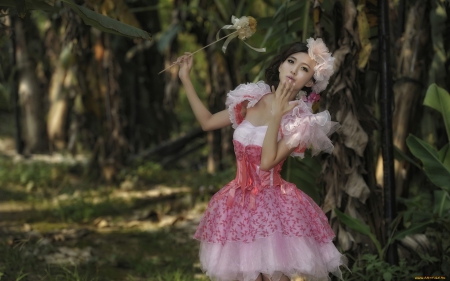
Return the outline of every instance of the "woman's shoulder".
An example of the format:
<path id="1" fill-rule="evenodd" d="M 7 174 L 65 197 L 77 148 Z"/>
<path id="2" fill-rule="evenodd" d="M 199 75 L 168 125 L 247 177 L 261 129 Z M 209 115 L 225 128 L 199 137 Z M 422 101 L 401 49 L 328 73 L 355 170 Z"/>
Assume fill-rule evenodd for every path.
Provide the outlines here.
<path id="1" fill-rule="evenodd" d="M 265 93 L 270 92 L 270 86 L 263 81 L 261 79 L 259 82 L 253 83 L 254 82 L 243 83 L 237 86 L 235 90 L 230 91 L 230 93 L 238 91 L 251 92 L 256 91 Z"/>
<path id="2" fill-rule="evenodd" d="M 241 84 L 227 94 L 226 106 L 228 106 L 232 104 L 239 103 L 245 100 L 249 100 L 248 107 L 250 107 L 257 103 L 263 96 L 271 92 L 270 86 L 263 81 L 259 81 L 255 83 L 249 83 Z"/>
<path id="3" fill-rule="evenodd" d="M 231 122 L 232 122 L 232 127 L 236 129 L 238 125 L 242 122 L 246 114 L 246 109 L 252 107 L 267 94 L 271 93 L 270 86 L 263 81 L 259 81 L 255 83 L 250 83 L 242 84 L 238 86 L 233 90 L 228 93 L 225 104 L 228 109 Z"/>

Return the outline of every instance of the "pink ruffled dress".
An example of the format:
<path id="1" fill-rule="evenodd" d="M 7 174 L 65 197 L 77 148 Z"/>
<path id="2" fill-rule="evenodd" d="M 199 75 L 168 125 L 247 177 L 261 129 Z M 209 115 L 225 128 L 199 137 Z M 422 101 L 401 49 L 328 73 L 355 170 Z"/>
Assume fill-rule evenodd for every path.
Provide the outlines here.
<path id="1" fill-rule="evenodd" d="M 293 184 L 282 179 L 280 175 L 283 161 L 268 171 L 259 170 L 262 146 L 267 126 L 254 126 L 240 115 L 243 100 L 249 100 L 248 107 L 252 107 L 266 94 L 271 93 L 270 86 L 261 81 L 257 83 L 242 84 L 228 94 L 226 102 L 234 130 L 233 141 L 237 162 L 237 176 L 213 196 L 193 238 L 201 241 L 199 257 L 202 269 L 212 280 L 223 281 L 254 281 L 261 272 L 275 281 L 279 281 L 283 274 L 289 277 L 303 277 L 307 280 L 330 280 L 330 272 L 341 278 L 340 265 L 346 264 L 346 258 L 337 250 L 332 241 L 335 235 L 328 223 L 327 217 L 315 202 Z M 278 141 L 284 136 L 289 147 L 297 147 L 291 155 L 303 157 L 305 148 L 311 148 L 313 155 L 321 151 L 332 152 L 333 146 L 328 136 L 340 126 L 337 122 L 331 122 L 328 110 L 314 115 L 310 105 L 299 99 L 294 109 L 283 116 L 278 136 Z"/>

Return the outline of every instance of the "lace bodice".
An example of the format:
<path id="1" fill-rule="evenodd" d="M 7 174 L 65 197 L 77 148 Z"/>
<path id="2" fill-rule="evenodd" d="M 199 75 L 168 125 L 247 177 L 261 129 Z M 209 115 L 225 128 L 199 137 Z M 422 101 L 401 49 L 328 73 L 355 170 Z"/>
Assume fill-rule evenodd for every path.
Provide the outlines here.
<path id="1" fill-rule="evenodd" d="M 268 126 L 255 126 L 245 119 L 243 121 L 236 129 L 233 135 L 233 140 L 234 148 L 238 165 L 238 174 L 245 167 L 251 167 L 250 175 L 258 175 L 258 178 L 262 178 L 262 181 L 256 178 L 248 180 L 260 182 L 262 184 L 268 184 L 273 185 L 273 173 L 279 174 L 284 161 L 279 163 L 269 171 L 261 171 L 259 168 L 261 160 L 262 145 Z M 278 140 L 282 139 L 280 132 L 278 135 Z M 248 165 L 244 164 L 244 162 L 248 162 Z"/>

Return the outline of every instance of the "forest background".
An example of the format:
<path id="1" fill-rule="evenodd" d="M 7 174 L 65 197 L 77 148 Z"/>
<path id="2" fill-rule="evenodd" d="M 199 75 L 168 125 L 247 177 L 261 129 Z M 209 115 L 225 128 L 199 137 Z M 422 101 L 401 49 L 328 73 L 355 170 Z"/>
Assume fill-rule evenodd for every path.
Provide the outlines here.
<path id="1" fill-rule="evenodd" d="M 62 0 L 14 1 L 0 0 L 0 155 L 0 280 L 207 280 L 201 271 L 198 260 L 198 243 L 191 238 L 209 199 L 220 188 L 234 178 L 235 168 L 231 126 L 211 132 L 202 132 L 190 108 L 174 67 L 157 75 L 186 51 L 192 52 L 212 42 L 221 27 L 231 23 L 231 17 L 249 15 L 258 20 L 257 32 L 246 42 L 255 47 L 267 47 L 267 53 L 254 52 L 237 39 L 229 44 L 226 53 L 221 52 L 221 41 L 195 55 L 192 79 L 199 96 L 213 113 L 224 109 L 226 94 L 240 84 L 262 80 L 265 68 L 272 57 L 290 43 L 313 37 L 322 37 L 335 58 L 335 73 L 315 110 L 329 110 L 333 119 L 343 125 L 332 137 L 335 147 L 333 154 L 299 160 L 290 157 L 283 166 L 283 178 L 295 183 L 318 203 L 327 215 L 336 234 L 335 244 L 349 259 L 351 272 L 345 272 L 345 280 L 409 280 L 417 276 L 450 276 L 450 147 L 450 98 L 448 93 L 450 73 L 450 5 L 448 0 L 389 0 L 390 61 L 380 61 L 379 37 L 380 3 L 376 0 L 325 0 L 303 1 L 253 0 L 244 1 L 166 0 Z M 385 228 L 383 162 L 381 157 L 380 70 L 385 65 L 392 72 L 394 164 L 395 184 L 395 219 Z M 101 15 L 120 21 L 108 27 Z M 393 246 L 398 257 L 387 257 L 388 246 Z"/>

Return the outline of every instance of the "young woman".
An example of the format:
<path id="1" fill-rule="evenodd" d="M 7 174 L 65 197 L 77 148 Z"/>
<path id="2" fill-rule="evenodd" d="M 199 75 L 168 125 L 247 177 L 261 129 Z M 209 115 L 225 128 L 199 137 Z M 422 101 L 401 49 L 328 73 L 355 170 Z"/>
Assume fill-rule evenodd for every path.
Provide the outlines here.
<path id="1" fill-rule="evenodd" d="M 347 263 L 331 241 L 335 235 L 330 227 L 326 216 L 313 200 L 293 184 L 282 179 L 280 175 L 282 164 L 289 155 L 303 157 L 305 149 L 310 148 L 314 156 L 321 151 L 331 153 L 333 146 L 328 136 L 338 128 L 340 124 L 330 121 L 328 110 L 314 115 L 311 108 L 320 91 L 325 89 L 333 72 L 333 58 L 322 40 L 309 38 L 306 43 L 295 43 L 274 59 L 266 71 L 266 81 L 240 85 L 226 96 L 227 109 L 212 115 L 198 97 L 190 80 L 190 71 L 194 60 L 189 52 L 176 60 L 180 66 L 179 75 L 194 113 L 204 131 L 209 131 L 232 125 L 234 129 L 233 141 L 237 162 L 237 176 L 213 196 L 193 238 L 200 240 L 200 259 L 202 268 L 212 280 L 227 281 L 235 280 L 248 281 L 283 281 L 296 277 L 303 277 L 307 280 L 329 280 L 330 272 L 341 278 L 339 266 Z"/>

